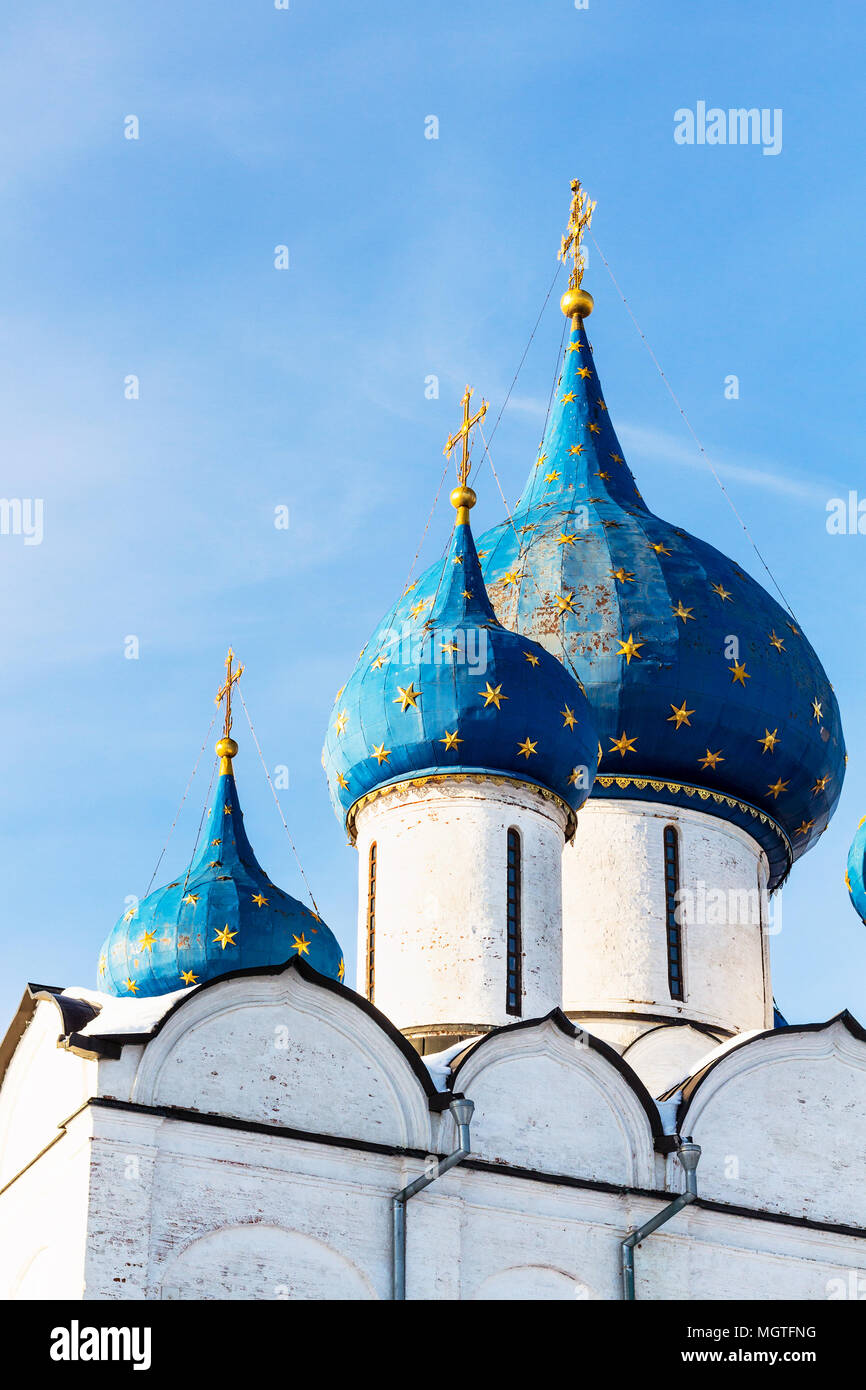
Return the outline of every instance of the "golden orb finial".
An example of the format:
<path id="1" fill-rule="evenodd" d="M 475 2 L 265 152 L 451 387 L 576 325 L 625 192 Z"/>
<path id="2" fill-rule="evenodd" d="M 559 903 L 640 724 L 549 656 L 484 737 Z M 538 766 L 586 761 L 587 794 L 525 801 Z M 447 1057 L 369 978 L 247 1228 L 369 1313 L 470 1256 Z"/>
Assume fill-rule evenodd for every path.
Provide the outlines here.
<path id="1" fill-rule="evenodd" d="M 595 205 L 582 187 L 578 179 L 571 181 L 571 203 L 567 233 L 562 237 L 558 259 L 564 263 L 570 255 L 572 262 L 568 287 L 560 302 L 563 313 L 574 321 L 586 317 L 592 312 L 593 300 L 589 293 L 580 289 L 585 268 L 581 244 L 584 233 L 589 230 Z"/>
<path id="2" fill-rule="evenodd" d="M 456 524 L 467 524 L 469 520 L 469 510 L 476 504 L 477 498 L 475 491 L 464 483 L 452 490 L 450 497 L 451 504 L 457 511 Z"/>
<path id="3" fill-rule="evenodd" d="M 232 760 L 238 751 L 238 744 L 233 738 L 224 736 L 216 742 L 215 751 L 220 759 L 220 775 L 232 772 Z"/>

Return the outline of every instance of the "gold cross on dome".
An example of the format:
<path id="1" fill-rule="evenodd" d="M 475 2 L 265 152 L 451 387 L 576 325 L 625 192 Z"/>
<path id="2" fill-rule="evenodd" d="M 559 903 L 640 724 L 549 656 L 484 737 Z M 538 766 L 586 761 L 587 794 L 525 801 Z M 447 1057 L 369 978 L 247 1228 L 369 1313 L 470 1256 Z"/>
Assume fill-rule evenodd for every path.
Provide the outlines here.
<path id="1" fill-rule="evenodd" d="M 569 288 L 580 288 L 584 270 L 583 258 L 581 252 L 581 244 L 584 232 L 589 230 L 595 203 L 590 201 L 579 180 L 572 180 L 571 187 L 572 195 L 567 233 L 562 238 L 558 259 L 563 263 L 571 256 L 573 263 L 569 278 Z"/>
<path id="2" fill-rule="evenodd" d="M 232 663 L 236 657 L 233 651 L 230 647 L 225 661 L 227 677 L 225 682 L 218 691 L 214 702 L 218 705 L 225 699 L 224 737 L 229 738 L 232 725 L 232 712 L 231 707 L 232 687 L 240 678 L 244 670 L 243 666 L 239 665 L 233 673 L 232 668 Z"/>
<path id="3" fill-rule="evenodd" d="M 449 458 L 457 445 L 462 441 L 462 455 L 458 468 L 458 481 L 461 486 L 466 486 L 470 469 L 469 452 L 470 446 L 469 431 L 484 418 L 488 408 L 488 402 L 483 400 L 480 408 L 476 414 L 470 418 L 470 398 L 474 393 L 473 388 L 467 385 L 462 399 L 463 413 L 463 422 L 460 429 L 448 438 L 443 453 Z"/>

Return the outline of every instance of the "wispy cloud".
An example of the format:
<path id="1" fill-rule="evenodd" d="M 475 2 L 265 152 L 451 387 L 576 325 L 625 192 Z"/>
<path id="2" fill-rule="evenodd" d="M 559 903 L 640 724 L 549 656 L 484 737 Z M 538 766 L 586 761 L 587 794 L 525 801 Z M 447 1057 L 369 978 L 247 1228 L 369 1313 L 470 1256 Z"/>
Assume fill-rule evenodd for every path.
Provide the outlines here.
<path id="1" fill-rule="evenodd" d="M 748 486 L 824 504 L 828 495 L 828 487 L 779 471 L 769 461 L 747 456 L 734 463 L 726 456 L 726 452 L 717 449 L 706 451 L 713 467 L 720 478 L 731 479 Z M 707 461 L 694 442 L 655 428 L 619 422 L 617 432 L 629 457 L 630 464 L 635 465 L 643 459 L 703 470 L 707 470 Z"/>

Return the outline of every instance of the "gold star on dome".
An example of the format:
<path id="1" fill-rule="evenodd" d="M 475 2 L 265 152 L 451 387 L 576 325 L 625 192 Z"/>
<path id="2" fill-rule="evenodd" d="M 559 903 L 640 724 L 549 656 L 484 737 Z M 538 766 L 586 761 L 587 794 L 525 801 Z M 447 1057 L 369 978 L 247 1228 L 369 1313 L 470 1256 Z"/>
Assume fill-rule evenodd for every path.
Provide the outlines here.
<path id="1" fill-rule="evenodd" d="M 336 775 L 336 779 L 340 788 L 344 790 L 348 789 L 348 782 L 344 775 L 339 771 Z"/>
<path id="2" fill-rule="evenodd" d="M 578 374 L 581 378 L 585 379 L 591 376 L 591 370 L 585 367 L 578 368 Z"/>
<path id="3" fill-rule="evenodd" d="M 140 989 L 136 981 L 130 978 L 127 978 L 125 985 L 128 991 L 134 994 Z"/>
<path id="4" fill-rule="evenodd" d="M 690 727 L 690 716 L 696 711 L 687 709 L 685 699 L 682 705 L 679 709 L 671 703 L 672 716 L 668 717 L 667 722 L 675 722 L 677 730 L 684 724 Z"/>
<path id="5" fill-rule="evenodd" d="M 519 746 L 518 751 L 518 755 L 524 755 L 528 761 L 530 755 L 537 753 L 537 741 L 533 742 L 527 737 Z"/>
<path id="6" fill-rule="evenodd" d="M 769 643 L 773 646 L 780 652 L 785 651 L 784 642 L 773 630 L 769 636 Z"/>
<path id="7" fill-rule="evenodd" d="M 477 554 L 479 559 L 486 559 L 490 552 L 486 550 L 481 550 L 477 552 Z"/>
<path id="8" fill-rule="evenodd" d="M 344 958 L 341 957 L 340 962 L 338 968 L 337 977 L 340 982 L 342 982 L 344 978 L 345 972 L 345 963 Z"/>
<path id="9" fill-rule="evenodd" d="M 563 727 L 567 727 L 572 731 L 577 722 L 578 722 L 572 709 L 566 705 L 565 709 L 560 711 L 564 718 L 564 723 Z"/>
<path id="10" fill-rule="evenodd" d="M 369 755 L 376 758 L 379 765 L 388 761 L 390 754 L 392 750 L 385 750 L 384 741 L 379 745 L 374 747 L 373 752 Z"/>
<path id="11" fill-rule="evenodd" d="M 567 545 L 574 545 L 576 537 L 574 533 L 568 533 L 562 532 L 555 543 L 562 546 Z"/>
<path id="12" fill-rule="evenodd" d="M 596 471 L 595 475 L 604 480 L 608 480 L 610 476 L 607 472 L 603 471 Z"/>
<path id="13" fill-rule="evenodd" d="M 101 975 L 105 974 L 107 967 L 107 959 L 104 953 L 100 955 L 98 973 Z"/>
<path id="14" fill-rule="evenodd" d="M 137 949 L 141 951 L 148 950 L 152 952 L 153 944 L 156 939 L 157 933 L 153 931 L 146 930 L 142 935 L 138 943 Z"/>
<path id="15" fill-rule="evenodd" d="M 573 341 L 575 342 L 570 342 L 566 350 L 566 351 L 570 352 L 579 351 L 582 349 L 582 344 L 578 341 Z"/>
<path id="16" fill-rule="evenodd" d="M 715 769 L 718 763 L 725 760 L 722 755 L 721 749 L 714 753 L 707 748 L 705 757 L 699 759 L 702 769 Z"/>
<path id="17" fill-rule="evenodd" d="M 606 411 L 607 409 L 606 405 L 602 398 L 597 398 L 597 402 L 596 402 L 598 406 L 602 411 Z"/>
<path id="18" fill-rule="evenodd" d="M 667 549 L 663 543 L 650 543 L 650 548 L 654 550 L 655 553 L 659 554 L 663 554 L 667 556 L 673 553 L 668 549 Z"/>
<path id="19" fill-rule="evenodd" d="M 299 955 L 308 955 L 311 942 L 307 941 L 303 932 L 300 937 L 293 935 L 293 947 Z"/>
<path id="20" fill-rule="evenodd" d="M 458 735 L 458 731 L 456 728 L 453 732 L 449 732 L 446 728 L 445 735 L 439 741 L 445 744 L 445 751 L 453 750 L 458 751 L 458 744 L 463 741 Z"/>
<path id="21" fill-rule="evenodd" d="M 600 434 L 600 427 L 597 423 L 593 422 L 589 422 L 588 428 L 592 434 Z"/>
<path id="22" fill-rule="evenodd" d="M 403 592 L 402 596 L 405 597 L 417 587 L 417 581 L 414 581 L 406 587 Z"/>
<path id="23" fill-rule="evenodd" d="M 814 819 L 807 821 L 804 819 L 801 824 L 801 825 L 796 828 L 796 834 L 805 836 L 815 823 Z"/>
<path id="24" fill-rule="evenodd" d="M 786 623 L 785 626 L 790 628 L 796 638 L 800 636 L 799 630 L 795 627 L 793 623 Z"/>
<path id="25" fill-rule="evenodd" d="M 484 698 L 485 704 L 485 708 L 491 705 L 495 706 L 497 710 L 500 709 L 500 702 L 505 699 L 510 698 L 502 694 L 502 686 L 500 684 L 493 688 L 488 680 L 486 684 L 486 690 L 477 693 Z"/>
<path id="26" fill-rule="evenodd" d="M 186 986 L 193 985 L 198 982 L 197 977 L 192 971 L 180 971 L 181 977 Z"/>
<path id="27" fill-rule="evenodd" d="M 621 582 L 634 582 L 635 577 L 634 572 L 628 572 L 622 567 L 617 568 L 619 569 L 609 571 L 612 576 Z"/>
<path id="28" fill-rule="evenodd" d="M 784 781 L 780 778 L 776 783 L 768 786 L 768 793 L 773 795 L 774 799 L 778 800 L 779 795 L 787 789 L 789 785 L 789 781 Z"/>
<path id="29" fill-rule="evenodd" d="M 573 392 L 567 392 L 561 399 L 562 403 L 570 403 L 576 400 L 576 394 Z"/>
<path id="30" fill-rule="evenodd" d="M 568 451 L 570 455 L 580 456 L 585 451 L 585 447 L 581 444 L 577 444 L 570 447 Z"/>
<path id="31" fill-rule="evenodd" d="M 557 471 L 555 470 L 545 475 L 545 482 L 552 482 L 558 480 L 562 475 Z"/>
<path id="32" fill-rule="evenodd" d="M 822 703 L 815 698 L 812 705 L 814 718 L 819 722 L 821 722 L 822 716 Z"/>
<path id="33" fill-rule="evenodd" d="M 232 815 L 232 810 L 231 806 L 226 805 L 223 809 L 223 815 Z"/>
<path id="34" fill-rule="evenodd" d="M 472 596 L 472 591 L 468 590 L 469 589 L 464 589 L 461 595 L 463 598 L 469 600 Z"/>
<path id="35" fill-rule="evenodd" d="M 268 905 L 269 900 L 259 892 L 251 896 L 251 900 L 260 908 L 265 905 Z"/>
<path id="36" fill-rule="evenodd" d="M 603 520 L 602 523 L 603 528 L 608 529 L 620 529 L 620 523 L 613 520 Z"/>
<path id="37" fill-rule="evenodd" d="M 624 461 L 623 457 L 617 452 L 611 452 L 610 455 L 611 458 L 614 462 L 622 464 Z"/>
<path id="38" fill-rule="evenodd" d="M 536 467 L 541 467 L 547 458 L 547 453 L 541 452 L 536 462 Z"/>
<path id="39" fill-rule="evenodd" d="M 211 846 L 216 846 L 221 844 L 222 842 L 221 838 L 217 837 L 218 838 L 213 838 L 210 842 Z"/>
<path id="40" fill-rule="evenodd" d="M 183 903 L 191 903 L 194 905 L 198 902 L 200 894 L 189 892 L 183 899 Z"/>
<path id="41" fill-rule="evenodd" d="M 387 658 L 380 653 L 371 664 L 370 669 L 381 669 L 386 662 Z"/>
<path id="42" fill-rule="evenodd" d="M 343 734 L 347 725 L 349 718 L 347 711 L 343 711 L 338 714 L 334 727 L 338 737 Z"/>
<path id="43" fill-rule="evenodd" d="M 757 740 L 762 746 L 764 754 L 768 751 L 774 753 L 776 744 L 781 742 L 777 735 L 777 728 L 771 732 L 765 728 L 765 733 L 764 737 Z"/>
<path id="44" fill-rule="evenodd" d="M 568 780 L 568 785 L 577 785 L 581 774 L 581 769 L 575 767 L 570 774 Z"/>
<path id="45" fill-rule="evenodd" d="M 620 650 L 615 654 L 618 656 L 626 656 L 628 666 L 632 658 L 642 659 L 640 656 L 639 648 L 646 644 L 643 642 L 635 642 L 631 632 L 627 640 L 616 639 L 619 643 Z"/>
<path id="46" fill-rule="evenodd" d="M 410 607 L 410 614 L 413 619 L 417 619 L 424 610 L 427 605 L 427 600 L 419 599 L 415 604 Z"/>
<path id="47" fill-rule="evenodd" d="M 233 945 L 237 934 L 237 930 L 232 931 L 226 923 L 223 929 L 216 931 L 212 944 L 220 944 L 223 951 L 227 945 Z"/>
<path id="48" fill-rule="evenodd" d="M 459 564 L 463 564 L 463 557 L 460 555 L 455 555 L 452 559 L 452 564 L 456 565 Z"/>
<path id="49" fill-rule="evenodd" d="M 745 663 L 741 664 L 735 660 L 735 664 L 727 669 L 732 672 L 732 683 L 740 683 L 745 689 L 745 683 L 747 679 L 751 679 L 751 675 L 746 670 Z"/>
<path id="50" fill-rule="evenodd" d="M 123 920 L 126 922 L 130 921 L 134 917 L 136 909 L 132 906 L 124 915 Z"/>
<path id="51" fill-rule="evenodd" d="M 525 660 L 534 667 L 539 666 L 539 658 L 534 653 L 528 652 L 524 652 Z"/>
<path id="52" fill-rule="evenodd" d="M 568 612 L 575 613 L 574 602 L 574 595 L 572 591 L 568 593 L 557 596 L 557 607 L 561 613 Z"/>
<path id="53" fill-rule="evenodd" d="M 401 704 L 401 708 L 402 712 L 406 712 L 410 707 L 417 709 L 417 701 L 420 696 L 421 692 L 414 689 L 414 683 L 410 683 L 409 687 L 404 688 L 398 686 L 398 696 L 391 702 Z"/>
<path id="54" fill-rule="evenodd" d="M 629 737 L 624 730 L 618 740 L 609 737 L 612 746 L 609 752 L 618 751 L 621 757 L 625 756 L 626 752 L 636 751 L 635 746 L 637 740 L 637 736 Z"/>
<path id="55" fill-rule="evenodd" d="M 711 584 L 711 589 L 719 596 L 722 601 L 732 601 L 731 592 L 726 590 L 720 582 L 719 584 Z"/>
<path id="56" fill-rule="evenodd" d="M 696 621 L 693 616 L 693 608 L 685 608 L 681 600 L 678 600 L 677 606 L 672 608 L 673 614 L 678 618 L 682 619 L 685 624 L 689 620 Z"/>
<path id="57" fill-rule="evenodd" d="M 448 643 L 442 644 L 440 650 L 443 653 L 456 653 L 460 650 L 458 644 L 452 642 Z"/>
<path id="58" fill-rule="evenodd" d="M 509 585 L 516 585 L 519 583 L 522 576 L 518 571 L 509 571 L 500 577 L 500 581 L 505 588 Z"/>
<path id="59" fill-rule="evenodd" d="M 824 791 L 831 779 L 831 775 L 826 775 L 817 779 L 815 784 L 812 789 L 812 794 L 816 795 Z"/>

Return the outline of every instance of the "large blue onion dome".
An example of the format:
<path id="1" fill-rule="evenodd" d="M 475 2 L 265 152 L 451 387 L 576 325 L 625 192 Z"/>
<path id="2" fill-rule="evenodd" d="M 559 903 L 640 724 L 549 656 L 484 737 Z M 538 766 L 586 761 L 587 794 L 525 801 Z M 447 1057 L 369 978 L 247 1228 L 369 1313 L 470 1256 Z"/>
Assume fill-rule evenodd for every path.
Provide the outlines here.
<path id="1" fill-rule="evenodd" d="M 866 923 L 866 816 L 860 822 L 849 852 L 846 876 L 846 882 L 852 903 L 862 920 Z"/>
<path id="2" fill-rule="evenodd" d="M 575 813 L 589 794 L 597 761 L 597 734 L 584 692 L 576 679 L 539 643 L 509 631 L 498 622 L 486 591 L 468 519 L 476 494 L 464 484 L 451 494 L 458 513 L 447 557 L 438 566 L 426 598 L 407 593 L 380 627 L 335 701 L 322 756 L 335 809 L 352 834 L 354 813 L 364 798 L 384 787 L 418 777 L 495 773 L 538 786 Z"/>
<path id="3" fill-rule="evenodd" d="M 478 549 L 493 606 L 503 624 L 541 643 L 572 666 L 586 689 L 603 745 L 592 796 L 648 800 L 701 810 L 741 825 L 763 845 L 770 863 L 770 887 L 779 886 L 795 859 L 811 847 L 825 828 L 840 797 L 846 758 L 838 704 L 822 665 L 793 616 L 737 564 L 710 545 L 650 512 L 639 491 L 611 422 L 584 325 L 593 303 L 574 278 L 562 302 L 571 326 L 553 406 L 538 457 L 511 518 L 482 535 Z M 427 599 L 439 580 L 435 564 L 416 584 L 417 601 Z"/>
<path id="4" fill-rule="evenodd" d="M 274 885 L 259 864 L 246 835 L 232 765 L 238 744 L 226 735 L 215 745 L 221 760 L 216 790 L 203 827 L 203 845 L 191 866 L 173 882 L 147 895 L 121 917 L 101 948 L 97 988 L 113 995 L 143 997 L 164 994 L 239 970 L 283 963 L 299 954 L 321 974 L 342 981 L 344 973 L 343 955 L 337 940 L 317 914 Z"/>

